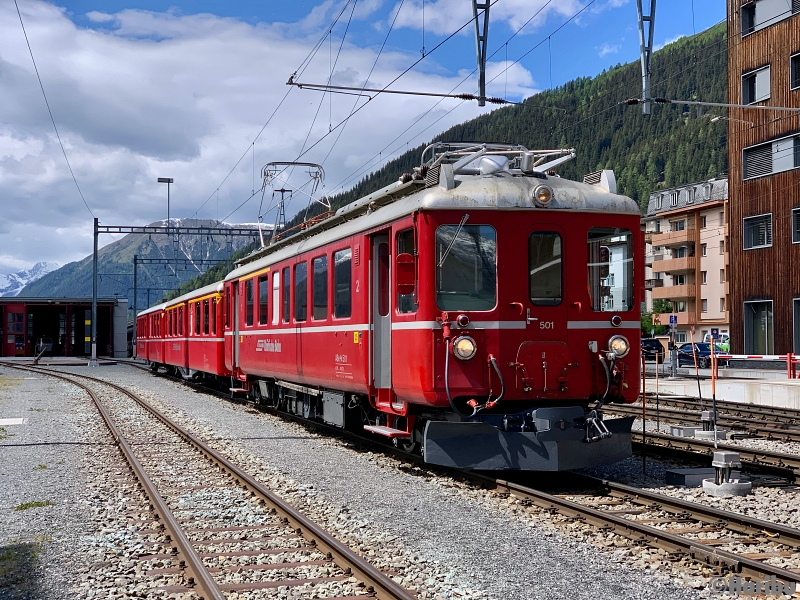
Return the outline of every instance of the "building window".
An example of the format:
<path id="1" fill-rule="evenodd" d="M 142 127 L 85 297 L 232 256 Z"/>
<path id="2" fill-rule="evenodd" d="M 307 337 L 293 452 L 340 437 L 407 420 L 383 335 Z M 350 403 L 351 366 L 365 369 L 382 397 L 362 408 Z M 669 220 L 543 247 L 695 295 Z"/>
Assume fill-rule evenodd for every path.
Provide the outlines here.
<path id="1" fill-rule="evenodd" d="M 705 216 L 701 216 L 701 229 L 705 229 L 707 226 L 707 217 L 704 215 Z"/>
<path id="2" fill-rule="evenodd" d="M 800 88 L 800 53 L 793 55 L 790 59 L 790 83 L 791 89 L 795 89 Z"/>
<path id="3" fill-rule="evenodd" d="M 742 104 L 751 104 L 767 100 L 770 96 L 770 67 L 766 66 L 754 71 L 742 75 Z"/>
<path id="4" fill-rule="evenodd" d="M 744 350 L 746 354 L 768 355 L 774 353 L 773 310 L 773 303 L 770 299 L 765 301 L 758 301 L 744 302 Z"/>
<path id="5" fill-rule="evenodd" d="M 678 275 L 674 275 L 673 278 L 673 284 L 674 286 L 678 286 L 685 285 L 686 283 L 686 278 L 685 274 L 682 274 Z"/>
<path id="6" fill-rule="evenodd" d="M 688 311 L 687 310 L 687 303 L 684 301 L 679 301 L 675 303 L 675 311 L 680 313 Z"/>
<path id="7" fill-rule="evenodd" d="M 721 297 L 723 298 L 720 298 L 720 311 L 724 312 L 726 310 L 726 306 L 725 297 Z"/>
<path id="8" fill-rule="evenodd" d="M 685 220 L 680 220 L 682 221 L 675 221 L 671 222 L 671 225 L 672 231 L 681 231 L 685 230 L 686 224 Z"/>
<path id="9" fill-rule="evenodd" d="M 725 251 L 725 244 L 724 240 L 723 240 L 719 242 L 719 253 L 720 255 L 724 255 Z"/>
<path id="10" fill-rule="evenodd" d="M 711 199 L 712 185 L 707 183 L 704 187 L 704 199 L 707 200 Z"/>
<path id="11" fill-rule="evenodd" d="M 791 8 L 788 7 L 790 3 L 785 1 L 765 0 L 756 0 L 741 7 L 740 11 L 741 23 L 741 32 L 743 36 L 770 26 L 785 18 L 789 17 L 793 14 L 800 12 L 800 4 L 795 0 L 791 3 Z"/>
<path id="12" fill-rule="evenodd" d="M 677 331 L 676 334 L 676 343 L 686 343 L 687 341 L 687 335 L 686 331 Z"/>
<path id="13" fill-rule="evenodd" d="M 743 154 L 743 179 L 749 179 L 787 171 L 800 167 L 800 135 L 794 135 L 744 149 Z"/>
<path id="14" fill-rule="evenodd" d="M 685 246 L 681 246 L 681 247 L 673 249 L 672 254 L 673 258 L 685 258 L 687 255 L 687 247 Z"/>
<path id="15" fill-rule="evenodd" d="M 670 204 L 673 208 L 674 207 L 678 205 L 678 200 L 679 194 L 676 190 L 676 192 L 672 192 L 670 195 Z"/>
<path id="16" fill-rule="evenodd" d="M 707 256 L 707 244 L 701 244 L 701 256 Z"/>
<path id="17" fill-rule="evenodd" d="M 707 271 L 701 271 L 701 282 L 703 285 L 707 284 Z"/>
<path id="18" fill-rule="evenodd" d="M 661 224 L 660 220 L 656 220 L 658 221 L 655 221 L 655 233 L 660 233 L 661 231 Z"/>
<path id="19" fill-rule="evenodd" d="M 719 214 L 719 224 L 720 226 L 724 226 L 725 224 L 725 220 L 724 211 L 720 211 Z"/>
<path id="20" fill-rule="evenodd" d="M 756 216 L 743 219 L 743 241 L 745 250 L 772 246 L 772 215 L 770 214 Z"/>
<path id="21" fill-rule="evenodd" d="M 725 269 L 723 268 L 724 269 L 720 269 L 720 283 L 724 283 L 725 281 Z"/>
<path id="22" fill-rule="evenodd" d="M 708 311 L 708 300 L 706 299 L 702 299 L 701 302 L 701 309 L 703 313 L 709 312 Z"/>
<path id="23" fill-rule="evenodd" d="M 800 208 L 792 209 L 792 243 L 800 243 Z"/>
<path id="24" fill-rule="evenodd" d="M 663 195 L 658 195 L 656 198 L 656 209 L 661 209 L 663 206 Z"/>

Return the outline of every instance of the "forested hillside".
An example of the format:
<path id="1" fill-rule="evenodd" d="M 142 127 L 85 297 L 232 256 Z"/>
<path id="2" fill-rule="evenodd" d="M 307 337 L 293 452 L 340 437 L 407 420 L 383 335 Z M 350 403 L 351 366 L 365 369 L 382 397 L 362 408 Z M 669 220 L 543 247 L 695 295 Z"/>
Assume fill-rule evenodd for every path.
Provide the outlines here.
<path id="1" fill-rule="evenodd" d="M 576 158 L 557 169 L 563 177 L 580 180 L 587 173 L 602 169 L 614 169 L 619 191 L 634 198 L 642 207 L 646 207 L 650 192 L 656 189 L 710 178 L 727 171 L 727 121 L 711 122 L 711 116 L 726 114 L 721 110 L 707 112 L 683 105 L 654 105 L 650 116 L 643 115 L 640 106 L 627 106 L 625 99 L 641 96 L 641 73 L 639 61 L 615 67 L 593 78 L 576 79 L 560 87 L 528 98 L 523 105 L 506 107 L 456 126 L 434 137 L 431 141 L 486 141 L 521 144 L 531 149 L 556 148 L 576 148 Z M 727 48 L 725 23 L 694 36 L 682 38 L 654 53 L 652 64 L 652 90 L 654 96 L 675 99 L 725 102 L 727 95 L 726 66 Z M 331 198 L 334 210 L 391 183 L 420 163 L 420 155 L 426 144 L 410 150 L 364 178 L 350 190 Z M 183 285 L 179 294 L 223 278 L 224 270 L 219 268 Z M 297 225 L 306 213 L 302 211 L 286 227 Z M 319 214 L 313 206 L 308 215 Z M 552 106 L 563 110 L 541 109 Z"/>

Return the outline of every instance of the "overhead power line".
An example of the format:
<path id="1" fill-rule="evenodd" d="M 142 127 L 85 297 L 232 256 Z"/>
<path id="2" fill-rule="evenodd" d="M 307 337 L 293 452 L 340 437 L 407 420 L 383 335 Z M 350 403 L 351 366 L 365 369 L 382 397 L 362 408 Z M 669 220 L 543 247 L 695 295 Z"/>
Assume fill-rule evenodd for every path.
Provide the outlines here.
<path id="1" fill-rule="evenodd" d="M 33 53 L 24 25 L 20 10 L 18 5 L 17 0 L 14 0 L 19 19 L 26 42 L 32 61 L 34 68 L 44 99 L 54 129 L 67 165 L 71 176 L 82 200 L 87 209 L 93 217 L 95 216 L 88 204 L 81 190 L 69 161 L 48 101 Z"/>

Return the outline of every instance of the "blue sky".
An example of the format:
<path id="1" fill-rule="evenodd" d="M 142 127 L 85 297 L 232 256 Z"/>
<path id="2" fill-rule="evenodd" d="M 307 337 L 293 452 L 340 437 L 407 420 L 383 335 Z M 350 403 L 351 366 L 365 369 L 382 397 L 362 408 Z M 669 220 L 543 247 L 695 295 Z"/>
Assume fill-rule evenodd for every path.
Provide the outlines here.
<path id="1" fill-rule="evenodd" d="M 325 195 L 345 190 L 375 168 L 451 126 L 496 108 L 458 100 L 378 95 L 342 127 L 329 134 L 354 108 L 354 97 L 294 89 L 287 95 L 286 81 L 320 39 L 324 41 L 300 79 L 315 83 L 326 82 L 341 44 L 331 80 L 339 85 L 386 85 L 422 56 L 423 0 L 319 0 L 315 2 L 167 2 L 132 0 L 78 0 L 56 3 L 43 0 L 18 0 L 38 69 L 73 170 L 91 214 L 78 193 L 53 130 L 13 2 L 0 2 L 0 199 L 5 213 L 0 221 L 0 275 L 26 268 L 41 260 L 63 263 L 87 256 L 92 246 L 92 216 L 107 224 L 149 223 L 166 217 L 165 191 L 156 178 L 172 176 L 171 216 L 226 219 L 230 222 L 273 222 L 275 207 L 270 188 L 261 194 L 260 168 L 269 161 L 305 160 L 324 164 Z M 635 0 L 497 0 L 490 13 L 488 94 L 518 100 L 580 76 L 593 76 L 612 65 L 639 60 Z M 406 90 L 475 92 L 475 48 L 471 25 L 434 52 L 430 50 L 472 17 L 470 0 L 424 0 L 424 44 L 430 54 L 392 87 Z M 693 0 L 681 0 L 662 0 L 657 7 L 655 42 L 658 46 L 709 27 L 725 18 L 725 0 Z M 286 209 L 290 215 L 305 208 L 308 199 L 301 190 Z M 343 6 L 346 10 L 328 38 L 328 27 Z M 507 39 L 539 11 L 538 15 L 505 46 Z M 286 184 L 303 187 L 300 178 Z"/>

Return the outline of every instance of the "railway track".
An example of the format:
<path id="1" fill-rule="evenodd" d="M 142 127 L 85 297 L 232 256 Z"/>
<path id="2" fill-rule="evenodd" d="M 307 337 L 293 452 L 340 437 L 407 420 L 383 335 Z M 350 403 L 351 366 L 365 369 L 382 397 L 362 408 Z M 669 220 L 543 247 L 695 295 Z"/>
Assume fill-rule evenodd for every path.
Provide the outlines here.
<path id="1" fill-rule="evenodd" d="M 229 594 L 262 590 L 276 595 L 289 588 L 308 590 L 309 596 L 340 600 L 371 597 L 389 600 L 411 600 L 415 597 L 315 523 L 286 503 L 208 445 L 158 411 L 129 390 L 104 380 L 83 375 L 58 373 L 51 370 L 0 363 L 4 366 L 60 379 L 81 388 L 91 397 L 150 503 L 149 511 L 134 516 L 141 524 L 148 521 L 150 529 L 139 530 L 150 550 L 138 559 L 147 566 L 146 575 L 166 577 L 169 584 L 161 588 L 168 593 L 194 592 L 204 600 L 221 600 Z M 166 542 L 156 541 L 165 534 Z"/>
<path id="2" fill-rule="evenodd" d="M 730 416 L 749 418 L 756 420 L 788 424 L 800 424 L 800 410 L 791 408 L 756 405 L 717 399 L 716 403 L 718 412 L 723 412 Z M 698 412 L 702 410 L 711 410 L 712 399 L 689 396 L 679 396 L 658 394 L 658 406 L 679 408 Z M 657 406 L 654 394 L 647 394 L 648 408 Z"/>
<path id="3" fill-rule="evenodd" d="M 551 493 L 540 488 L 528 474 L 520 473 L 506 479 L 426 465 L 422 459 L 372 439 L 294 415 L 289 415 L 257 405 L 253 406 L 271 414 L 327 432 L 352 442 L 382 451 L 430 472 L 446 475 L 517 498 L 524 505 L 533 506 L 550 513 L 555 513 L 568 520 L 580 522 L 629 539 L 635 543 L 666 551 L 669 561 L 687 560 L 707 566 L 717 573 L 735 573 L 754 578 L 767 578 L 774 576 L 780 581 L 800 584 L 800 560 L 795 571 L 773 564 L 795 555 L 800 548 L 800 530 L 629 486 L 572 473 L 567 474 L 569 486 L 580 491 L 569 493 Z M 800 468 L 800 457 L 796 457 L 797 468 Z"/>
<path id="4" fill-rule="evenodd" d="M 719 426 L 728 428 L 742 430 L 747 436 L 763 438 L 769 440 L 789 442 L 800 442 L 800 424 L 774 421 L 767 421 L 747 416 L 731 415 L 718 408 L 719 416 L 717 422 Z M 698 410 L 694 410 L 690 408 L 672 408 L 659 406 L 656 413 L 656 406 L 648 403 L 647 408 L 647 419 L 653 422 L 657 417 L 667 422 L 697 424 L 701 424 L 701 416 Z M 642 417 L 642 404 L 631 404 L 629 405 L 610 405 L 606 407 L 606 412 L 614 413 L 627 416 Z"/>

